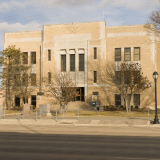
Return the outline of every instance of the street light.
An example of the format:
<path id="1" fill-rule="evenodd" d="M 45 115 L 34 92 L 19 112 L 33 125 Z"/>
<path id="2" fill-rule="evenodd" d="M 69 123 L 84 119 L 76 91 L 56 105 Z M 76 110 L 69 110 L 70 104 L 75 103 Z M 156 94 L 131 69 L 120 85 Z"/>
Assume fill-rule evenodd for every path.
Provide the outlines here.
<path id="1" fill-rule="evenodd" d="M 159 121 L 157 113 L 157 85 L 158 73 L 156 71 L 153 73 L 153 77 L 155 82 L 155 118 L 153 123 L 155 124 L 159 124 Z"/>

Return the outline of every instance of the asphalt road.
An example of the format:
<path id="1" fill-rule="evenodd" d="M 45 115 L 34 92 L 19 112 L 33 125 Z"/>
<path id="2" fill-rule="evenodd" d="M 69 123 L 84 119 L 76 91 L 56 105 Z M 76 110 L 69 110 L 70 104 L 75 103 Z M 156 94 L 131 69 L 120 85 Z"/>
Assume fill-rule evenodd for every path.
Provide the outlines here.
<path id="1" fill-rule="evenodd" d="M 0 125 L 0 160 L 26 160 L 51 160 L 49 159 L 56 160 L 96 160 L 160 160 L 160 128 L 154 127 L 142 127 L 144 128 L 136 127 L 86 127 L 64 126 L 35 126 L 13 125 Z M 155 135 L 157 137 L 152 137 Z"/>

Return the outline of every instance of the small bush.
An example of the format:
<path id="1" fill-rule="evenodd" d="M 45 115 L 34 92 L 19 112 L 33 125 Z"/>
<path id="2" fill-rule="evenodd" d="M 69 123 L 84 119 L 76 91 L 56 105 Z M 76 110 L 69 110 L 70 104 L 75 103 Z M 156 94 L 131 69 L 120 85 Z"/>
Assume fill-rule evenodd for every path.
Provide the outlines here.
<path id="1" fill-rule="evenodd" d="M 119 108 L 115 106 L 111 105 L 109 105 L 109 110 L 111 111 L 115 111 L 119 110 Z"/>
<path id="2" fill-rule="evenodd" d="M 124 108 L 123 104 L 122 106 L 121 104 L 120 108 Z"/>
<path id="3" fill-rule="evenodd" d="M 33 110 L 37 109 L 36 108 L 36 106 L 33 106 Z"/>
<path id="4" fill-rule="evenodd" d="M 138 109 L 140 107 L 136 106 L 135 105 L 135 109 Z"/>

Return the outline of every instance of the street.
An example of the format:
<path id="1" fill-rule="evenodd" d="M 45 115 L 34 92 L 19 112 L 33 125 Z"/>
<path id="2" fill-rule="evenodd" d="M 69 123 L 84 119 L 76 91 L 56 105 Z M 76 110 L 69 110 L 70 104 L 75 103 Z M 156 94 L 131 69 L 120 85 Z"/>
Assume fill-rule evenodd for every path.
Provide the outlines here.
<path id="1" fill-rule="evenodd" d="M 71 160 L 77 159 L 81 160 L 85 159 L 100 160 L 119 160 L 117 159 L 128 160 L 132 159 L 141 160 L 141 159 L 148 160 L 156 160 L 160 159 L 160 127 L 97 127 L 86 127 L 64 126 L 66 125 L 58 126 L 48 126 L 8 125 L 0 125 L 0 159 L 4 160 L 21 159 L 39 159 L 37 160 L 46 159 L 54 159 L 52 160 L 65 159 Z"/>

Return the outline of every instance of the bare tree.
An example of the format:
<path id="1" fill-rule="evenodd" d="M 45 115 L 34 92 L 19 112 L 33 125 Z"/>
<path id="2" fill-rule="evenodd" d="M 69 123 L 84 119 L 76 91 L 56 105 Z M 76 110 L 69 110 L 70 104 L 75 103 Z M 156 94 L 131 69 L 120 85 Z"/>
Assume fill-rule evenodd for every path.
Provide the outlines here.
<path id="1" fill-rule="evenodd" d="M 58 102 L 60 106 L 61 109 L 63 105 L 67 110 L 68 102 L 71 100 L 75 98 L 77 91 L 77 86 L 69 72 L 48 72 L 48 76 L 43 78 L 42 83 L 43 81 L 44 87 L 42 89 L 47 95 L 48 97 L 52 97 L 52 103 Z"/>
<path id="2" fill-rule="evenodd" d="M 143 73 L 142 73 L 140 64 L 136 63 L 131 64 L 126 62 L 122 63 L 119 66 L 115 67 L 115 64 L 108 64 L 104 67 L 102 72 L 104 83 L 108 85 L 108 90 L 113 93 L 120 93 L 124 101 L 124 106 L 126 107 L 126 111 L 128 112 L 131 111 L 131 104 L 132 100 L 133 99 L 128 100 L 127 96 L 130 94 L 132 99 L 132 95 L 134 95 L 133 94 L 138 92 L 138 93 L 150 87 L 151 85 L 151 84 L 148 79 L 148 78 L 143 76 Z"/>

